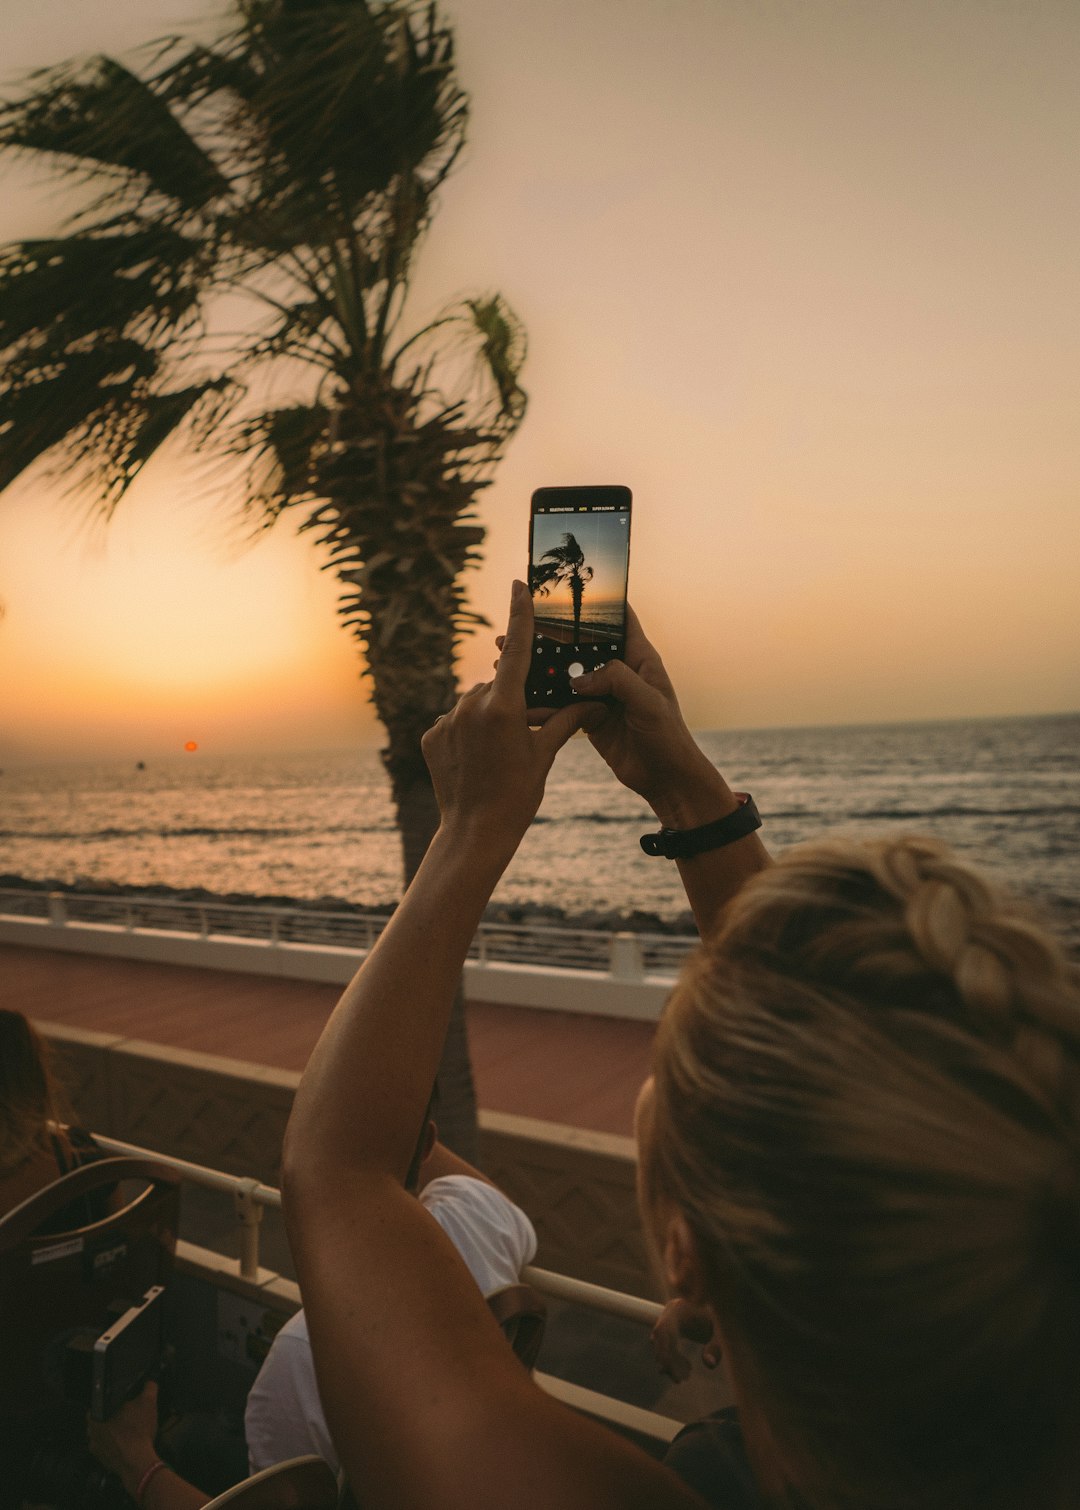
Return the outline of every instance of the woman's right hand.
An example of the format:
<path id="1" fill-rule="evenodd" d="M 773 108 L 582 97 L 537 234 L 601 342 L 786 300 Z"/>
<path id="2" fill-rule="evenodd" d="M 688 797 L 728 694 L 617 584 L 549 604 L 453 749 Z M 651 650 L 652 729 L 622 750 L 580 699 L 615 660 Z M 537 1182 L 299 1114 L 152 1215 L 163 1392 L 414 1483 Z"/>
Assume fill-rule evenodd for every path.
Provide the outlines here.
<path id="1" fill-rule="evenodd" d="M 581 726 L 621 783 L 643 796 L 666 827 L 687 829 L 734 812 L 737 802 L 726 782 L 696 743 L 683 718 L 672 683 L 657 651 L 647 638 L 633 609 L 628 606 L 625 656 L 572 681 L 577 693 L 614 698 L 614 705 L 594 704 L 584 715 Z"/>

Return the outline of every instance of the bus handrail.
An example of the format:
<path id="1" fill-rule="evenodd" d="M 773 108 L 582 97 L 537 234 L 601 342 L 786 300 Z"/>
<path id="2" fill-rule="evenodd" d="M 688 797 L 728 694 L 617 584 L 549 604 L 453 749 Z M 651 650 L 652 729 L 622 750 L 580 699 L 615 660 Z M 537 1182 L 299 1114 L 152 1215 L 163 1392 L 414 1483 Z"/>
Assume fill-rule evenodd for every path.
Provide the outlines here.
<path id="1" fill-rule="evenodd" d="M 240 1240 L 239 1275 L 245 1279 L 257 1280 L 259 1271 L 259 1222 L 263 1206 L 281 1210 L 282 1198 L 278 1188 L 103 1135 L 94 1133 L 95 1141 L 106 1152 L 117 1154 L 145 1156 L 173 1169 L 191 1184 L 234 1197 Z M 651 1328 L 663 1309 L 658 1303 L 536 1266 L 527 1266 L 521 1277 L 542 1294 Z"/>

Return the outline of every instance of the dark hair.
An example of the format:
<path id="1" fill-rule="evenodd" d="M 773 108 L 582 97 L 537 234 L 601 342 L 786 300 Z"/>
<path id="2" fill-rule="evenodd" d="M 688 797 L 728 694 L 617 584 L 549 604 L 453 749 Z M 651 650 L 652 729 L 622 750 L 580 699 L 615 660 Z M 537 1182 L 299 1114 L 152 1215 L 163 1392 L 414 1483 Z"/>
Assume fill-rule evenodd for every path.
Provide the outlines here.
<path id="1" fill-rule="evenodd" d="M 45 1042 L 25 1016 L 17 1011 L 0 1009 L 0 1173 L 14 1169 L 38 1148 L 44 1146 L 48 1125 L 64 1121 L 65 1103 L 51 1066 L 51 1055 Z"/>

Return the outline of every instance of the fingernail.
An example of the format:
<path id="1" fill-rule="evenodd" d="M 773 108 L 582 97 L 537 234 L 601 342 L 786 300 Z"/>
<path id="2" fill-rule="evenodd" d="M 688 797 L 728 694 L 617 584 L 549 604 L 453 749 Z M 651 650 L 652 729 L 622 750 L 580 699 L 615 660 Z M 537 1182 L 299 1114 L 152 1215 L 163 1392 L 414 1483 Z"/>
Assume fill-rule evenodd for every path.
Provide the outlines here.
<path id="1" fill-rule="evenodd" d="M 585 672 L 578 676 L 569 678 L 571 686 L 577 689 L 587 688 L 591 683 L 593 673 L 589 672 Z"/>

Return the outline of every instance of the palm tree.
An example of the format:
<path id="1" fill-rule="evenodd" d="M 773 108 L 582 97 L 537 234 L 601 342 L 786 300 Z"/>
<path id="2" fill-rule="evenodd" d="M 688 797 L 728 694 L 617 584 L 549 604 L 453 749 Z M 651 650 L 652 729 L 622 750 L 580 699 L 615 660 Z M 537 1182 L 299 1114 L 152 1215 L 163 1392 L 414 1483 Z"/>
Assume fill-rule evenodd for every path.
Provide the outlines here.
<path id="1" fill-rule="evenodd" d="M 252 524 L 265 528 L 293 508 L 342 584 L 341 616 L 365 654 L 373 701 L 387 732 L 386 762 L 409 882 L 438 821 L 419 736 L 455 699 L 454 659 L 459 638 L 484 620 L 468 610 L 461 578 L 485 536 L 474 506 L 524 412 L 522 328 L 498 294 L 465 301 L 408 330 L 403 312 L 417 248 L 464 143 L 468 102 L 455 76 L 452 34 L 431 5 L 402 0 L 229 0 L 229 31 L 211 47 L 172 37 L 143 51 L 137 68 L 103 56 L 35 73 L 24 97 L 0 107 L 0 147 L 34 155 L 79 187 L 82 205 L 54 237 L 0 247 L 0 490 L 42 459 L 79 486 L 107 519 L 150 459 L 174 437 L 229 464 L 235 493 Z M 439 1112 L 443 1135 L 467 1155 L 474 1153 L 475 1108 L 460 1002 L 440 1075 Z"/>
<path id="2" fill-rule="evenodd" d="M 565 533 L 561 544 L 543 553 L 539 562 L 532 567 L 530 585 L 533 592 L 546 597 L 553 586 L 568 582 L 572 597 L 574 617 L 574 643 L 579 642 L 582 604 L 585 584 L 593 578 L 593 568 L 586 565 L 583 552 L 573 533 Z"/>

